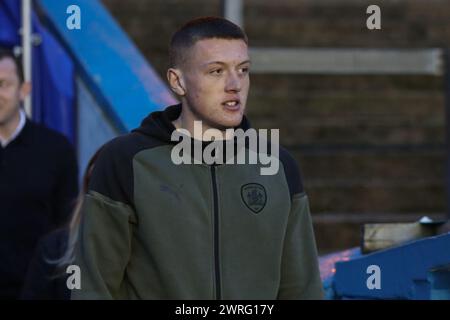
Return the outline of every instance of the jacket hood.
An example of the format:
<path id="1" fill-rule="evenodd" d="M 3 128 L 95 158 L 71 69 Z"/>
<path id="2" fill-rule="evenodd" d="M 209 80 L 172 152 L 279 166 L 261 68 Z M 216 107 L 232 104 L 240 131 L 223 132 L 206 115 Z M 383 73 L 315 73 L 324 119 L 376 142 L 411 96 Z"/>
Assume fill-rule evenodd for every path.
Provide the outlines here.
<path id="1" fill-rule="evenodd" d="M 180 104 L 168 106 L 165 110 L 153 112 L 145 118 L 141 123 L 140 127 L 133 130 L 133 132 L 141 133 L 145 135 L 150 136 L 168 144 L 175 144 L 179 142 L 175 141 L 171 141 L 172 132 L 176 129 L 172 122 L 180 116 L 182 108 Z M 251 127 L 249 122 L 245 115 L 244 115 L 242 120 L 239 126 L 234 128 L 235 129 L 242 128 L 240 129 L 246 130 Z"/>

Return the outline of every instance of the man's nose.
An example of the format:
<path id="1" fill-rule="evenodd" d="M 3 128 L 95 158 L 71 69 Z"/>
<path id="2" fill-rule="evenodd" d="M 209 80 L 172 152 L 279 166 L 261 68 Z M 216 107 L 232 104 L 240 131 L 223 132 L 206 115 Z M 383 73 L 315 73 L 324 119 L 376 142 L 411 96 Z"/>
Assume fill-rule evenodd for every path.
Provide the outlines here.
<path id="1" fill-rule="evenodd" d="M 241 81 L 239 77 L 236 73 L 232 72 L 234 73 L 230 73 L 227 79 L 225 90 L 227 92 L 237 92 L 241 91 Z"/>

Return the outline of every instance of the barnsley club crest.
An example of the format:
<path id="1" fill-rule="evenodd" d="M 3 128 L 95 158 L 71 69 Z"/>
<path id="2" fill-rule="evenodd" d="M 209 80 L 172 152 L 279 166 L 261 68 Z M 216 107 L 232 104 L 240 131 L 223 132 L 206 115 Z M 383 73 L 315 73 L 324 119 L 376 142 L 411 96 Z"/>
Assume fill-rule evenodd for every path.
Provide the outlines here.
<path id="1" fill-rule="evenodd" d="M 242 186 L 241 191 L 241 196 L 243 201 L 247 207 L 255 213 L 259 213 L 265 206 L 267 199 L 265 188 L 260 184 L 254 183 L 250 183 Z"/>

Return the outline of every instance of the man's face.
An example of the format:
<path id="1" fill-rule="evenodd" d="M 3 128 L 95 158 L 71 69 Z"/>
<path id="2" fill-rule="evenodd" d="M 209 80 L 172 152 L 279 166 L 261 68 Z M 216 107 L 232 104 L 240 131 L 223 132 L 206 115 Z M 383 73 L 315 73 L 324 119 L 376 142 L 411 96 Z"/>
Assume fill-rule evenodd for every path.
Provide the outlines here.
<path id="1" fill-rule="evenodd" d="M 0 126 L 6 126 L 17 117 L 20 109 L 20 101 L 24 98 L 26 94 L 22 84 L 20 82 L 14 61 L 10 58 L 7 57 L 0 60 Z"/>
<path id="2" fill-rule="evenodd" d="M 249 80 L 249 68 L 250 64 L 247 45 L 243 40 L 213 39 L 198 40 L 193 47 L 186 53 L 186 57 L 181 69 L 185 93 L 184 97 L 190 110 L 198 120 L 202 120 L 208 127 L 222 129 L 238 126 L 242 119 L 245 110 L 250 81 Z"/>

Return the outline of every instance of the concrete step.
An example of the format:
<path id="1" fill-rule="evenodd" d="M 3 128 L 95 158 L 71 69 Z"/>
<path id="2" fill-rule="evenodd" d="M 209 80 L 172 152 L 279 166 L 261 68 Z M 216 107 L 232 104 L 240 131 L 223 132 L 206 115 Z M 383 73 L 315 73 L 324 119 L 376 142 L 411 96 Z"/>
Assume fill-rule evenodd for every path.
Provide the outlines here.
<path id="1" fill-rule="evenodd" d="M 311 149 L 299 149 L 287 148 L 296 159 L 300 166 L 305 179 L 310 181 L 317 180 L 362 179 L 378 179 L 399 181 L 423 179 L 443 179 L 445 175 L 445 167 L 446 155 L 444 149 L 440 149 L 408 150 L 381 148 L 369 149 L 332 149 L 326 148 L 320 149 L 316 147 Z"/>
<path id="2" fill-rule="evenodd" d="M 312 200 L 312 207 L 315 212 L 339 211 L 350 212 L 419 212 L 423 211 L 432 212 L 439 212 L 445 210 L 445 150 L 441 149 L 417 150 L 389 150 L 381 149 L 365 149 L 349 151 L 324 149 L 302 150 L 291 151 L 300 165 L 306 189 Z"/>
<path id="3" fill-rule="evenodd" d="M 437 77 L 394 77 L 390 76 L 370 77 L 354 76 L 356 77 L 294 76 L 259 75 L 252 78 L 252 86 L 257 87 L 250 94 L 247 112 L 255 128 L 279 128 L 281 139 L 284 144 L 307 143 L 366 143 L 370 144 L 423 143 L 444 143 L 445 116 L 444 99 L 442 88 L 442 79 Z"/>
<path id="4" fill-rule="evenodd" d="M 422 216 L 427 216 L 435 220 L 442 220 L 446 219 L 446 213 L 431 213 L 423 212 L 410 214 L 390 212 L 355 213 L 341 212 L 327 212 L 325 213 L 312 215 L 313 224 L 318 250 L 321 255 L 354 247 L 360 246 L 362 237 L 362 226 L 366 223 L 410 222 L 418 221 Z"/>
<path id="5" fill-rule="evenodd" d="M 245 15 L 246 29 L 254 45 L 292 46 L 378 46 L 411 47 L 411 43 L 420 43 L 424 46 L 443 44 L 443 39 L 449 39 L 450 31 L 443 26 L 448 25 L 448 13 L 450 9 L 450 5 L 447 1 L 437 0 L 427 1 L 425 5 L 422 1 L 405 1 L 385 2 L 381 5 L 382 11 L 382 32 L 367 32 L 366 25 L 366 8 L 373 3 L 369 0 L 357 1 L 350 0 L 334 1 L 300 1 L 283 0 L 270 3 L 270 1 L 249 0 L 245 2 L 246 6 Z"/>
<path id="6" fill-rule="evenodd" d="M 287 145 L 303 144 L 332 145 L 343 145 L 347 146 L 358 145 L 396 145 L 407 144 L 411 145 L 434 144 L 445 144 L 445 125 L 442 119 L 438 118 L 429 118 L 422 121 L 410 119 L 403 117 L 368 117 L 328 118 L 321 120 L 316 119 L 312 120 L 305 118 L 301 120 L 281 123 L 275 119 L 270 120 L 266 118 L 260 120 L 257 118 L 250 120 L 259 128 L 275 128 L 280 130 L 280 140 L 282 144 Z"/>
<path id="7" fill-rule="evenodd" d="M 402 115 L 411 117 L 444 116 L 444 98 L 443 91 L 425 90 L 412 92 L 411 90 L 397 90 L 393 93 L 381 92 L 367 90 L 358 92 L 350 92 L 346 90 L 324 90 L 326 89 L 302 94 L 298 92 L 286 95 L 287 90 L 284 92 L 270 92 L 260 93 L 251 91 L 247 111 L 249 115 L 259 117 L 288 114 L 292 116 L 306 117 L 311 118 L 365 116 L 398 116 Z"/>
<path id="8" fill-rule="evenodd" d="M 280 74 L 251 74 L 251 94 L 257 96 L 263 95 L 272 96 L 285 99 L 290 97 L 294 97 L 298 98 L 311 96 L 315 98 L 328 94 L 335 95 L 342 93 L 351 96 L 359 96 L 371 98 L 380 98 L 407 93 L 410 94 L 433 93 L 442 95 L 442 79 L 434 76 L 410 75 L 315 75 L 293 74 L 284 75 Z M 285 95 L 287 90 L 290 95 Z"/>
<path id="9" fill-rule="evenodd" d="M 323 212 L 335 211 L 354 212 L 400 212 L 407 213 L 430 212 L 441 212 L 445 210 L 445 190 L 444 181 L 433 180 L 429 180 L 404 182 L 400 183 L 390 183 L 383 180 L 375 181 L 358 181 L 354 183 L 347 181 L 341 184 L 332 181 L 322 184 L 306 181 L 306 189 L 311 201 L 311 210 L 318 213 Z"/>

